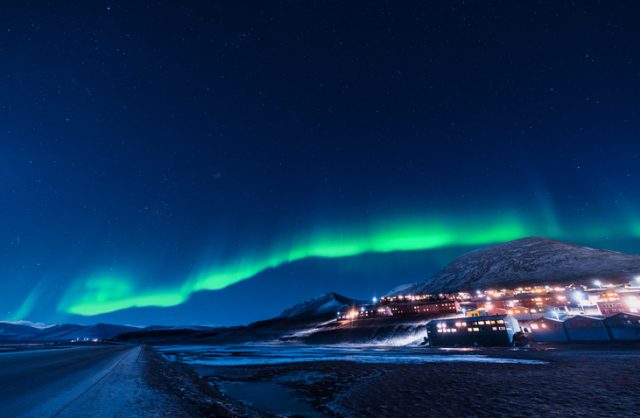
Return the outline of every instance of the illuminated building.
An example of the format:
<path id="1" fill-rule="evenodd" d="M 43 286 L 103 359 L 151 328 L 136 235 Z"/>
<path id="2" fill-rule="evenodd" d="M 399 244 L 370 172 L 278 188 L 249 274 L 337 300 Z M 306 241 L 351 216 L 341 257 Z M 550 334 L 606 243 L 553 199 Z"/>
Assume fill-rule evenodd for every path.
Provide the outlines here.
<path id="1" fill-rule="evenodd" d="M 523 329 L 534 342 L 567 342 L 569 339 L 565 329 L 564 322 L 557 319 L 543 317 L 526 323 L 520 323 Z"/>
<path id="2" fill-rule="evenodd" d="M 619 294 L 614 291 L 606 291 L 600 295 L 596 303 L 601 314 L 605 316 L 618 313 L 625 311 Z"/>
<path id="3" fill-rule="evenodd" d="M 473 318 L 459 318 L 432 320 L 427 325 L 427 333 L 431 345 L 435 347 L 480 346 L 510 346 L 513 340 L 513 336 L 516 332 L 520 331 L 520 327 L 516 319 L 507 315 L 498 315 Z"/>

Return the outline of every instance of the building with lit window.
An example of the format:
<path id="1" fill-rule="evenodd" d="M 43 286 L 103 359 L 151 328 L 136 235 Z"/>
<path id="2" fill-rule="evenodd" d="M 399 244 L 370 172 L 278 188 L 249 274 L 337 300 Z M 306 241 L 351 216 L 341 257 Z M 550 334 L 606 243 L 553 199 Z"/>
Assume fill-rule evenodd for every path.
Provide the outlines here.
<path id="1" fill-rule="evenodd" d="M 459 318 L 435 320 L 430 321 L 427 325 L 428 338 L 431 346 L 438 347 L 477 346 L 510 346 L 513 340 L 513 335 L 517 332 L 521 330 L 517 320 L 511 316 L 507 315 L 498 315 L 496 316 L 489 316 L 469 318 Z"/>
<path id="2" fill-rule="evenodd" d="M 533 341 L 538 342 L 568 342 L 569 340 L 564 325 L 564 321 L 551 318 L 544 317 L 537 319 L 525 323 L 521 323 L 522 328 Z"/>
<path id="3" fill-rule="evenodd" d="M 619 293 L 615 291 L 608 291 L 599 295 L 599 297 L 596 303 L 601 314 L 605 316 L 619 313 L 624 311 L 625 309 Z"/>
<path id="4" fill-rule="evenodd" d="M 640 315 L 624 313 L 619 313 L 604 320 L 605 325 L 609 331 L 611 338 L 615 341 L 640 341 Z"/>
<path id="5" fill-rule="evenodd" d="M 454 314 L 460 311 L 458 301 L 446 299 L 444 300 L 431 300 L 404 302 L 398 302 L 390 303 L 386 305 L 390 310 L 393 316 L 403 316 L 412 315 L 433 316 L 450 314 Z"/>

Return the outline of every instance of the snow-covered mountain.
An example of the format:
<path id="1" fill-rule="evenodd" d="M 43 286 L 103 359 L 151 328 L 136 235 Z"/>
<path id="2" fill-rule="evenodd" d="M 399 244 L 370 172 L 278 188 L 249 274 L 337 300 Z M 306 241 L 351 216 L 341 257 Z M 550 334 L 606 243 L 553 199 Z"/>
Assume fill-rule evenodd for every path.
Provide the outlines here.
<path id="1" fill-rule="evenodd" d="M 110 339 L 122 333 L 137 330 L 138 328 L 127 326 L 100 323 L 87 326 L 68 324 L 58 325 L 44 329 L 37 335 L 38 341 L 63 341 L 90 339 Z"/>
<path id="2" fill-rule="evenodd" d="M 108 324 L 98 324 L 85 326 L 81 325 L 69 324 L 54 325 L 45 328 L 41 328 L 27 325 L 20 325 L 7 322 L 0 322 L 0 342 L 67 342 L 72 340 L 97 339 L 110 339 L 122 333 L 137 330 L 138 328 L 127 326 Z"/>
<path id="3" fill-rule="evenodd" d="M 568 283 L 591 280 L 598 278 L 611 280 L 628 278 L 640 274 L 640 256 L 586 247 L 544 238 L 530 237 L 472 251 L 456 259 L 441 271 L 425 282 L 399 286 L 389 294 L 434 293 L 452 291 L 468 291 L 499 286 L 550 283 Z"/>
<path id="4" fill-rule="evenodd" d="M 285 310 L 281 313 L 280 318 L 285 318 L 289 319 L 296 318 L 305 318 L 323 316 L 329 314 L 334 317 L 337 311 L 346 307 L 364 304 L 364 302 L 346 297 L 333 292 L 328 292 L 314 298 L 297 304 L 292 307 Z"/>
<path id="5" fill-rule="evenodd" d="M 0 342 L 5 341 L 24 341 L 29 340 L 39 333 L 40 329 L 30 326 L 21 324 L 17 324 L 9 322 L 0 322 Z"/>

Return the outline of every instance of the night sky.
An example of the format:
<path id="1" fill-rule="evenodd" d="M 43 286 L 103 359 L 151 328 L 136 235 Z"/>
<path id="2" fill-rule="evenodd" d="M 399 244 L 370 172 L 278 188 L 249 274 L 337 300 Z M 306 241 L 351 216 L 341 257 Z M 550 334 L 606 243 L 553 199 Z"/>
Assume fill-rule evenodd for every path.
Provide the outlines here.
<path id="1" fill-rule="evenodd" d="M 238 324 L 273 316 L 289 305 L 331 290 L 367 300 L 405 282 L 424 280 L 458 255 L 477 247 L 533 235 L 640 254 L 640 6 L 635 2 L 373 2 L 102 2 L 19 2 L 4 3 L 0 17 L 0 319 L 84 323 L 104 321 L 132 324 Z"/>

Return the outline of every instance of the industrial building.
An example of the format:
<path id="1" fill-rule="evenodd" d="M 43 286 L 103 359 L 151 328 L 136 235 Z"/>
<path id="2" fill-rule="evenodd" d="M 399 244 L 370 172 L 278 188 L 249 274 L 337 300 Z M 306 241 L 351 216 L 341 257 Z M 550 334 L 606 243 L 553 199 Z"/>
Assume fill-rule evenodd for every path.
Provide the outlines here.
<path id="1" fill-rule="evenodd" d="M 416 302 L 410 301 L 402 303 L 390 303 L 387 305 L 391 311 L 393 316 L 412 315 L 423 315 L 427 316 L 432 315 L 436 315 L 455 314 L 461 310 L 457 301 L 445 299 L 446 300 L 432 300 L 418 301 Z"/>
<path id="2" fill-rule="evenodd" d="M 603 319 L 584 315 L 579 315 L 569 318 L 564 321 L 565 330 L 566 330 L 569 341 L 574 342 L 587 342 L 610 341 L 610 336 Z"/>
<path id="3" fill-rule="evenodd" d="M 520 330 L 520 328 L 517 320 L 511 316 L 507 315 L 498 315 L 496 316 L 490 316 L 470 318 L 459 318 L 435 320 L 430 321 L 427 325 L 427 333 L 430 344 L 435 347 L 478 346 L 511 346 L 513 339 L 513 335 Z"/>
<path id="4" fill-rule="evenodd" d="M 401 296 L 402 297 L 382 298 L 380 302 L 376 304 L 367 304 L 338 312 L 337 319 L 341 321 L 359 319 L 366 319 L 382 317 L 397 317 L 414 316 L 427 317 L 445 316 L 458 313 L 461 311 L 458 301 L 452 298 L 445 297 L 417 296 L 409 296 L 405 297 Z"/>
<path id="5" fill-rule="evenodd" d="M 611 337 L 614 341 L 640 341 L 640 315 L 625 313 L 620 313 L 604 319 L 604 323 L 608 330 Z"/>
<path id="6" fill-rule="evenodd" d="M 522 328 L 533 341 L 538 342 L 568 342 L 569 340 L 563 321 L 556 319 L 543 317 L 543 318 L 536 319 L 522 324 Z"/>

